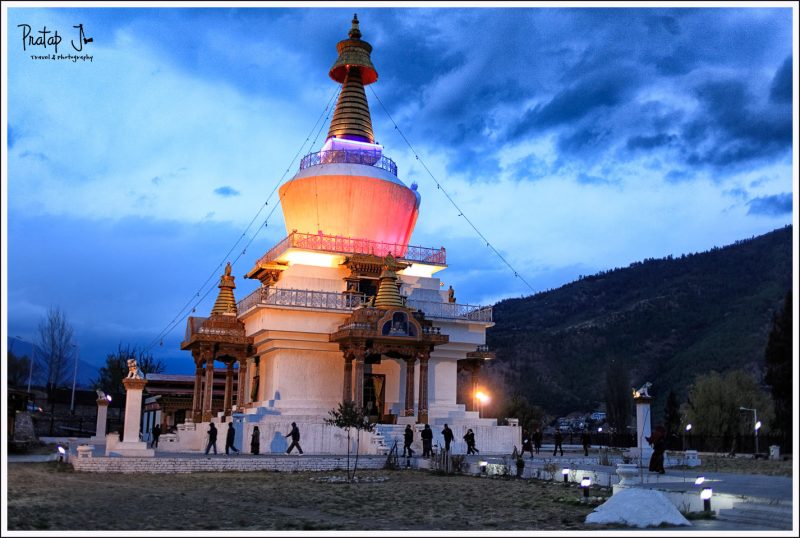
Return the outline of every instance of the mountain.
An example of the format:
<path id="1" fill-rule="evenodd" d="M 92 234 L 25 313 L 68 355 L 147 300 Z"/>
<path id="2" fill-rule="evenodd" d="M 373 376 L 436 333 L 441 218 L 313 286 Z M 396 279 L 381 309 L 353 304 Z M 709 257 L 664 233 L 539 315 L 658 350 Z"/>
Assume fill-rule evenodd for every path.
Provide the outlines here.
<path id="1" fill-rule="evenodd" d="M 682 402 L 696 374 L 742 368 L 760 374 L 773 313 L 779 310 L 787 291 L 792 288 L 792 227 L 788 226 L 766 234 L 706 252 L 659 259 L 650 259 L 580 279 L 559 288 L 524 298 L 503 300 L 494 306 L 495 326 L 487 332 L 487 343 L 498 357 L 486 369 L 487 381 L 507 394 L 518 392 L 553 415 L 596 410 L 604 401 L 607 365 L 612 359 L 624 361 L 630 373 L 629 386 L 652 382 L 653 416 L 662 414 L 668 392 L 673 389 Z"/>
<path id="2" fill-rule="evenodd" d="M 99 372 L 99 367 L 83 360 L 79 358 L 76 379 L 76 388 L 90 388 L 93 380 L 98 378 Z M 8 352 L 18 357 L 32 357 L 34 348 L 33 345 L 25 341 L 12 337 L 7 337 Z M 42 379 L 43 372 L 37 372 L 37 364 L 35 361 L 32 371 L 28 370 L 24 377 L 26 381 L 29 373 L 32 375 L 32 383 L 34 386 L 44 384 L 45 380 Z M 69 386 L 71 387 L 74 372 L 74 363 L 70 358 L 69 381 Z"/>

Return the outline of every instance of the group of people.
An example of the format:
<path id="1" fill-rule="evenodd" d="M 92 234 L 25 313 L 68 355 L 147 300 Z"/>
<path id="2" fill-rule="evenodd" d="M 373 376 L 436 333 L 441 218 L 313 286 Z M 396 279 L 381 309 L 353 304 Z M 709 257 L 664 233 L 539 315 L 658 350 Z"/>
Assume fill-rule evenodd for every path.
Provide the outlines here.
<path id="1" fill-rule="evenodd" d="M 522 437 L 522 454 L 529 451 L 533 459 L 534 453 L 539 455 L 542 444 L 542 434 L 541 430 L 537 428 L 532 435 L 529 435 L 527 431 L 523 430 Z"/>
<path id="2" fill-rule="evenodd" d="M 423 458 L 428 458 L 432 456 L 432 448 L 433 432 L 429 425 L 426 423 L 421 433 L 421 437 L 423 444 Z M 411 447 L 414 441 L 414 430 L 409 423 L 404 430 L 404 436 L 403 457 L 412 457 L 415 451 Z M 480 452 L 475 445 L 475 436 L 472 429 L 468 429 L 463 438 L 467 446 L 467 454 L 476 454 Z M 445 445 L 444 452 L 450 452 L 450 446 L 454 438 L 453 432 L 445 422 L 442 433 Z"/>
<path id="3" fill-rule="evenodd" d="M 291 422 L 292 427 L 290 432 L 283 437 L 291 437 L 292 441 L 288 448 L 286 453 L 290 454 L 294 448 L 297 448 L 299 455 L 303 455 L 303 451 L 300 445 L 300 432 L 296 422 Z M 242 453 L 235 445 L 236 430 L 232 422 L 228 424 L 228 429 L 226 435 L 225 454 L 228 455 L 232 452 L 238 454 Z M 217 453 L 217 429 L 212 421 L 207 432 L 207 443 L 204 454 L 208 454 L 212 448 L 215 455 Z M 251 438 L 251 453 L 257 455 L 260 453 L 260 434 L 258 426 L 254 426 Z M 157 447 L 157 437 L 155 437 L 155 443 Z"/>

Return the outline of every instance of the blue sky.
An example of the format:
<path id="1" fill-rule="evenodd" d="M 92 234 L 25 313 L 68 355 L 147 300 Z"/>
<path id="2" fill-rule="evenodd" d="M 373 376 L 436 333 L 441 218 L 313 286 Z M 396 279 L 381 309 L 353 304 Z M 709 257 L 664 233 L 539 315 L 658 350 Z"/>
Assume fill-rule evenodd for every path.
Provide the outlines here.
<path id="1" fill-rule="evenodd" d="M 262 254 L 286 235 L 280 210 L 262 222 L 277 201 L 272 188 L 294 175 L 299 161 L 292 157 L 320 149 L 328 124 L 312 147 L 314 126 L 337 87 L 326 75 L 356 10 L 380 78 L 372 87 L 419 156 L 464 212 L 536 292 L 558 287 L 578 277 L 646 258 L 701 251 L 791 224 L 798 210 L 792 182 L 793 49 L 791 8 L 719 8 L 357 8 L 12 8 L 7 11 L 6 169 L 3 184 L 6 334 L 32 340 L 39 321 L 50 306 L 62 307 L 73 325 L 83 361 L 99 365 L 118 343 L 148 346 L 177 316 L 180 323 L 151 350 L 175 373 L 191 372 L 191 356 L 179 350 L 187 303 L 206 316 L 210 310 L 225 260 L 233 260 L 239 300 L 258 284 L 242 277 Z M 376 138 L 398 165 L 400 180 L 418 183 L 423 202 L 412 244 L 447 248 L 449 268 L 439 275 L 462 303 L 485 304 L 533 293 L 486 246 L 441 193 L 368 89 Z M 52 47 L 23 46 L 20 24 L 60 31 L 59 54 L 90 54 L 93 61 L 35 60 L 30 55 L 53 53 Z M 70 49 L 79 23 L 93 40 L 79 53 Z M 247 226 L 268 200 L 254 227 Z"/>

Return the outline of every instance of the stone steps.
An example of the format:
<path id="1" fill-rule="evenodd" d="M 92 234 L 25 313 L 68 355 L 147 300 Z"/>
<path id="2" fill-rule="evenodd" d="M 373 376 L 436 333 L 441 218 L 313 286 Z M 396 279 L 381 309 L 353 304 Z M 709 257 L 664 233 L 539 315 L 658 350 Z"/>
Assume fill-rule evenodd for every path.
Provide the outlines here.
<path id="1" fill-rule="evenodd" d="M 791 505 L 758 503 L 752 502 L 744 502 L 736 504 L 733 508 L 727 509 L 720 509 L 717 513 L 717 519 L 719 520 L 767 529 L 784 530 L 791 530 L 793 522 L 793 513 Z"/>

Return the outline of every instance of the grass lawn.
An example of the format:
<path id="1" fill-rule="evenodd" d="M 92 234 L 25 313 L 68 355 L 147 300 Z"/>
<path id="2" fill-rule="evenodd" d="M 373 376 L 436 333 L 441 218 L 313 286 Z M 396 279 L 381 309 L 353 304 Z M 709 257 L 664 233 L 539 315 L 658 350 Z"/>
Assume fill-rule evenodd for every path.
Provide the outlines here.
<path id="1" fill-rule="evenodd" d="M 50 463 L 8 463 L 8 530 L 251 530 L 595 530 L 609 527 L 583 524 L 584 519 L 594 506 L 579 503 L 580 493 L 578 487 L 543 481 L 437 475 L 427 471 L 359 471 L 358 477 L 387 477 L 385 481 L 353 484 L 317 481 L 311 479 L 344 474 L 300 472 L 201 473 L 173 475 L 149 474 L 99 474 L 74 472 L 69 465 Z M 592 495 L 608 497 L 611 492 L 598 489 Z"/>

